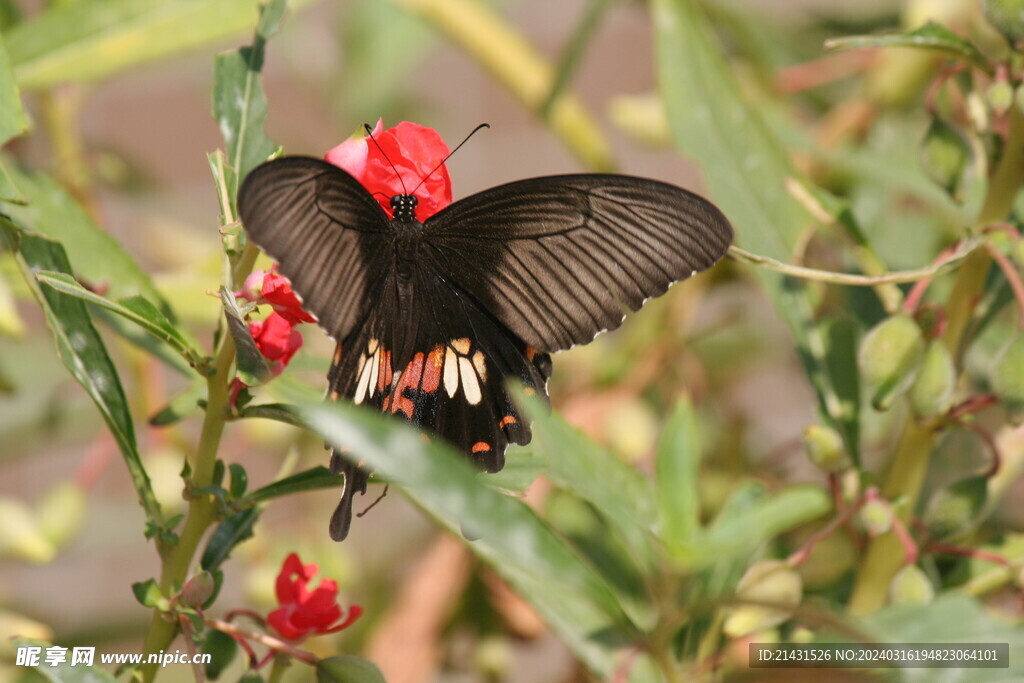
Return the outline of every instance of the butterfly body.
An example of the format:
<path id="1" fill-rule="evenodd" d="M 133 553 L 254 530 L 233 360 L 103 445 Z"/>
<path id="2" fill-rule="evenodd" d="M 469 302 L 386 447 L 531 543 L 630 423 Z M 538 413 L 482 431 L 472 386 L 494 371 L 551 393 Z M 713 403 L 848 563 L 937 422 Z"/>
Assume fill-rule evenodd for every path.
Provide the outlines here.
<path id="1" fill-rule="evenodd" d="M 508 443 L 528 444 L 531 429 L 514 406 L 505 382 L 516 378 L 526 391 L 544 398 L 552 367 L 549 354 L 593 339 L 596 334 L 620 325 L 625 315 L 674 283 L 714 264 L 724 253 L 733 236 L 730 224 L 712 204 L 690 192 L 658 181 L 616 175 L 568 175 L 518 181 L 462 199 L 421 222 L 416 216 L 417 198 L 409 193 L 390 197 L 391 217 L 353 177 L 331 164 L 305 157 L 286 157 L 262 165 L 247 176 L 239 195 L 239 213 L 253 241 L 278 260 L 279 267 L 321 325 L 339 344 L 329 375 L 329 395 L 397 415 L 451 442 L 487 471 L 500 471 Z M 332 538 L 347 535 L 353 493 L 365 491 L 367 475 L 340 454 L 332 454 L 332 469 L 346 473 L 346 489 L 331 525 Z"/>

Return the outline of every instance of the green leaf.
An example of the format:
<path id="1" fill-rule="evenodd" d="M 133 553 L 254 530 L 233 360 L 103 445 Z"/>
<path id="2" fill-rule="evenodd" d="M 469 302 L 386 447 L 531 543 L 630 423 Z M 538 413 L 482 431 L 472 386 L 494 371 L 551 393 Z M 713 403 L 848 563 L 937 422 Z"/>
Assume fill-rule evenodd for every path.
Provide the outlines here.
<path id="1" fill-rule="evenodd" d="M 154 427 L 171 425 L 201 410 L 202 402 L 206 398 L 208 387 L 205 381 L 200 380 L 195 382 L 187 389 L 177 396 L 165 407 L 149 418 L 149 424 Z"/>
<path id="2" fill-rule="evenodd" d="M 425 442 L 415 430 L 373 412 L 346 405 L 327 403 L 296 407 L 308 424 L 332 445 L 344 445 L 352 455 L 402 488 L 413 500 L 453 530 L 465 529 L 476 539 L 467 546 L 509 582 L 526 599 L 531 603 L 581 660 L 604 680 L 620 670 L 622 648 L 636 642 L 638 635 L 606 581 L 519 500 L 500 494 L 483 484 L 467 460 L 437 441 Z M 633 680 L 651 680 L 654 675 L 648 659 L 640 654 L 631 671 Z"/>
<path id="3" fill-rule="evenodd" d="M 18 676 L 16 680 L 24 682 L 48 681 L 52 683 L 116 683 L 115 677 L 104 670 L 81 664 L 70 665 L 72 651 L 68 648 L 66 661 L 55 666 L 51 666 L 45 662 L 47 648 L 55 647 L 50 643 L 35 639 L 15 638 L 12 643 L 14 648 L 34 647 L 39 649 L 40 665 L 32 667 L 26 667 L 26 676 Z M 31 679 L 27 671 L 32 671 L 36 677 Z"/>
<path id="4" fill-rule="evenodd" d="M 759 254 L 784 261 L 788 260 L 804 227 L 810 222 L 807 212 L 787 193 L 786 182 L 796 175 L 784 150 L 756 109 L 746 103 L 720 47 L 714 43 L 705 17 L 697 10 L 695 0 L 654 0 L 654 14 L 660 87 L 673 137 L 681 150 L 699 164 L 712 195 L 736 228 L 742 247 Z M 798 345 L 800 357 L 828 419 L 835 419 L 828 411 L 837 393 L 823 358 L 826 340 L 822 329 L 813 320 L 813 305 L 805 284 L 762 269 L 754 269 L 780 316 L 786 321 Z"/>
<path id="5" fill-rule="evenodd" d="M 42 270 L 69 273 L 71 268 L 63 248 L 59 243 L 42 236 L 24 231 L 6 218 L 0 217 L 0 233 L 7 249 L 17 254 L 17 261 L 27 284 L 42 309 L 57 345 L 58 353 L 64 365 L 92 398 L 118 445 L 149 520 L 157 524 L 163 517 L 139 455 L 130 410 L 116 369 L 111 361 L 101 338 L 93 325 L 84 303 L 47 287 L 40 287 L 33 276 L 34 272 Z"/>
<path id="6" fill-rule="evenodd" d="M 204 570 L 215 572 L 228 557 L 233 549 L 239 544 L 253 535 L 253 528 L 262 511 L 258 507 L 249 508 L 230 516 L 219 524 L 210 538 L 202 555 L 200 565 Z"/>
<path id="7" fill-rule="evenodd" d="M 698 477 L 700 454 L 696 421 L 691 400 L 687 396 L 678 402 L 665 427 L 658 449 L 655 467 L 657 484 L 656 497 L 660 512 L 660 534 L 670 553 L 674 555 L 691 546 L 700 531 Z"/>
<path id="8" fill-rule="evenodd" d="M 20 93 L 15 80 L 6 48 L 2 37 L 0 37 L 0 146 L 2 146 L 12 138 L 20 135 L 28 130 L 28 121 L 22 107 Z"/>
<path id="9" fill-rule="evenodd" d="M 236 348 L 236 359 L 237 375 L 246 386 L 257 386 L 264 383 L 273 377 L 271 368 L 257 346 L 240 309 L 232 293 L 222 287 L 221 296 L 229 331 L 233 338 Z"/>
<path id="10" fill-rule="evenodd" d="M 735 557 L 751 553 L 759 546 L 781 533 L 826 514 L 831 508 L 829 497 L 820 488 L 809 486 L 794 486 L 750 504 L 743 515 L 721 515 L 708 527 L 691 552 L 689 560 L 695 565 L 706 565 L 725 557 Z"/>
<path id="11" fill-rule="evenodd" d="M 316 667 L 318 683 L 386 683 L 384 676 L 374 663 L 366 659 L 351 655 L 337 655 L 317 662 Z"/>
<path id="12" fill-rule="evenodd" d="M 132 322 L 167 344 L 195 368 L 203 365 L 205 361 L 203 354 L 192 347 L 175 325 L 168 320 L 159 309 L 142 296 L 133 296 L 114 301 L 99 295 L 83 287 L 69 274 L 41 271 L 36 273 L 36 280 L 60 292 L 89 302 L 115 313 Z"/>
<path id="13" fill-rule="evenodd" d="M 238 644 L 234 637 L 210 627 L 202 638 L 201 651 L 211 655 L 210 662 L 204 665 L 204 672 L 208 679 L 213 680 L 217 679 L 233 661 L 238 651 Z"/>
<path id="14" fill-rule="evenodd" d="M 649 532 L 655 524 L 656 510 L 651 483 L 644 475 L 567 423 L 557 414 L 545 415 L 546 410 L 537 399 L 515 392 L 517 404 L 521 405 L 533 422 L 532 427 L 534 447 L 536 451 L 545 455 L 549 462 L 548 477 L 556 485 L 570 490 L 590 503 L 631 539 L 636 542 L 636 531 Z"/>
<path id="15" fill-rule="evenodd" d="M 248 476 L 243 466 L 237 463 L 233 463 L 229 465 L 230 479 L 229 492 L 233 498 L 239 498 L 245 494 L 248 484 Z"/>
<path id="16" fill-rule="evenodd" d="M 261 9 L 260 20 L 251 46 L 217 55 L 214 66 L 213 114 L 226 145 L 229 169 L 225 179 L 229 195 L 233 201 L 237 194 L 239 182 L 254 168 L 275 152 L 278 147 L 263 132 L 267 104 L 259 76 L 263 63 L 266 40 L 277 30 L 285 4 L 283 0 L 273 0 Z"/>
<path id="17" fill-rule="evenodd" d="M 831 50 L 888 47 L 917 48 L 941 51 L 968 62 L 973 66 L 987 72 L 991 72 L 991 66 L 977 48 L 971 43 L 957 35 L 941 24 L 930 22 L 908 33 L 852 36 L 832 39 L 825 41 L 825 48 Z"/>
<path id="18" fill-rule="evenodd" d="M 48 9 L 11 28 L 7 35 L 8 49 L 18 82 L 23 88 L 44 89 L 61 83 L 89 81 L 107 77 L 129 67 L 211 43 L 246 30 L 253 25 L 260 0 L 90 0 L 86 2 L 51 3 Z M 292 8 L 308 4 L 309 0 L 293 0 Z"/>
<path id="19" fill-rule="evenodd" d="M 162 602 L 167 603 L 166 597 L 161 592 L 158 583 L 153 577 L 146 581 L 133 583 L 131 587 L 134 595 L 139 603 L 143 606 L 153 608 Z"/>
<path id="20" fill-rule="evenodd" d="M 938 597 L 927 605 L 905 604 L 886 607 L 865 620 L 864 627 L 878 642 L 907 643 L 1009 643 L 1010 668 L 1002 669 L 961 668 L 948 670 L 901 668 L 900 680 L 910 683 L 940 681 L 954 681 L 958 683 L 987 683 L 994 680 L 1009 681 L 1024 680 L 1024 659 L 1016 655 L 1024 650 L 1024 631 L 1019 622 L 1013 623 L 999 619 L 983 603 L 962 594 L 950 593 Z M 939 672 L 950 675 L 941 678 Z"/>
<path id="21" fill-rule="evenodd" d="M 329 488 L 340 488 L 344 482 L 344 475 L 331 473 L 327 467 L 318 466 L 279 480 L 258 489 L 239 499 L 234 505 L 253 505 L 279 497 L 307 491 Z"/>
<path id="22" fill-rule="evenodd" d="M 108 297 L 119 298 L 140 295 L 152 302 L 189 342 L 192 347 L 199 346 L 178 322 L 173 312 L 147 274 L 127 251 L 109 234 L 98 228 L 83 208 L 52 178 L 44 174 L 25 171 L 0 155 L 0 195 L 18 200 L 24 204 L 6 204 L 5 211 L 17 224 L 55 239 L 67 249 L 72 267 L 68 272 L 80 280 L 105 290 Z M 154 343 L 149 335 L 116 316 L 106 315 L 103 319 L 119 334 L 149 351 L 186 375 L 192 372 L 177 354 L 169 352 L 163 345 Z"/>

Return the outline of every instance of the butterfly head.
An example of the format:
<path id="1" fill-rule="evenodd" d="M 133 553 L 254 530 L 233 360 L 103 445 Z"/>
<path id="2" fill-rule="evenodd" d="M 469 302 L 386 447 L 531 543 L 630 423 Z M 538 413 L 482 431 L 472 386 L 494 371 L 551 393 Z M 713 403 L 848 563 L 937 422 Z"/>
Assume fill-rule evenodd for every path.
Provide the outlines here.
<path id="1" fill-rule="evenodd" d="M 415 212 L 418 202 L 417 196 L 410 194 L 398 194 L 391 197 L 390 204 L 393 215 L 393 220 L 404 222 L 412 222 L 416 221 Z"/>

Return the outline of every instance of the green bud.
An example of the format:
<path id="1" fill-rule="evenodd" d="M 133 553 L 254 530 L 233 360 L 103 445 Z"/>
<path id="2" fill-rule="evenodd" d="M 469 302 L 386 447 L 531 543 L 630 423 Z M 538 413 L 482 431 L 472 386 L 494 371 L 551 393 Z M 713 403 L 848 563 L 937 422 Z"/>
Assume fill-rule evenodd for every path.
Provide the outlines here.
<path id="1" fill-rule="evenodd" d="M 927 604 L 933 601 L 935 593 L 934 587 L 924 571 L 915 565 L 906 565 L 898 571 L 891 581 L 889 588 L 889 595 L 891 604 Z"/>
<path id="2" fill-rule="evenodd" d="M 752 565 L 746 572 L 737 585 L 736 596 L 739 600 L 761 601 L 774 603 L 784 606 L 797 606 L 802 598 L 802 582 L 799 574 L 785 562 L 778 560 L 762 560 Z M 786 621 L 791 615 L 789 610 L 750 605 L 743 605 L 730 610 L 723 627 L 728 636 L 736 638 L 773 627 Z"/>
<path id="3" fill-rule="evenodd" d="M 956 373 L 952 356 L 945 344 L 937 338 L 929 342 L 925 350 L 918 374 L 910 390 L 909 397 L 911 406 L 916 416 L 923 419 L 934 418 L 947 412 L 952 404 L 954 391 L 956 387 Z"/>
<path id="4" fill-rule="evenodd" d="M 930 499 L 924 515 L 924 520 L 932 537 L 938 539 L 947 539 L 961 535 L 973 529 L 987 501 L 988 480 L 986 476 L 978 475 L 962 479 L 934 493 Z"/>
<path id="5" fill-rule="evenodd" d="M 995 28 L 1012 44 L 1024 37 L 1024 0 L 982 0 L 982 9 L 987 20 Z"/>
<path id="6" fill-rule="evenodd" d="M 996 356 L 990 370 L 990 384 L 993 391 L 1005 405 L 1009 413 L 1010 421 L 1016 425 L 1024 421 L 1024 334 L 1017 334 L 1017 336 L 1004 346 Z"/>
<path id="7" fill-rule="evenodd" d="M 825 588 L 832 585 L 850 571 L 857 561 L 858 552 L 851 537 L 843 530 L 838 530 L 816 542 L 808 558 L 797 567 L 804 586 L 811 590 Z M 802 542 L 809 537 L 809 533 L 800 535 L 798 542 Z"/>
<path id="8" fill-rule="evenodd" d="M 830 473 L 839 472 L 849 467 L 850 463 L 845 451 L 841 435 L 833 428 L 818 424 L 813 424 L 804 429 L 803 440 L 808 459 L 821 470 Z"/>
<path id="9" fill-rule="evenodd" d="M 1008 111 L 1014 102 L 1015 96 L 1013 88 L 1007 81 L 996 81 L 990 85 L 985 94 L 985 98 L 991 109 L 998 116 L 1002 116 Z"/>
<path id="10" fill-rule="evenodd" d="M 214 578 L 210 572 L 204 570 L 197 573 L 187 580 L 184 585 L 181 592 L 181 599 L 184 604 L 194 607 L 201 607 L 212 596 L 215 589 L 215 582 Z"/>
<path id="11" fill-rule="evenodd" d="M 869 331 L 861 342 L 858 354 L 858 364 L 862 378 L 871 397 L 872 405 L 879 411 L 887 410 L 897 398 L 910 388 L 918 372 L 925 345 L 920 328 L 909 315 L 898 314 L 885 319 Z"/>
<path id="12" fill-rule="evenodd" d="M 969 143 L 960 131 L 938 117 L 932 119 L 931 124 L 920 146 L 919 159 L 922 168 L 931 180 L 950 193 L 955 191 L 971 154 L 971 149 Z"/>
<path id="13" fill-rule="evenodd" d="M 869 500 L 862 506 L 858 512 L 858 518 L 861 524 L 871 537 L 878 536 L 887 532 L 891 529 L 893 520 L 891 507 L 886 502 L 879 500 Z"/>

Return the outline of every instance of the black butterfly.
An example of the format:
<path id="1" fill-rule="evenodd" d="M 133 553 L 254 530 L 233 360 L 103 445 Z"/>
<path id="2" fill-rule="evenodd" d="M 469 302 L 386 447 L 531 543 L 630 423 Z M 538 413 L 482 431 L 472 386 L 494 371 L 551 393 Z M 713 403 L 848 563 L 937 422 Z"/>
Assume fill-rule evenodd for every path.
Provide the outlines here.
<path id="1" fill-rule="evenodd" d="M 359 181 L 336 166 L 314 158 L 285 157 L 262 164 L 247 176 L 238 196 L 239 214 L 252 240 L 274 258 L 321 327 L 339 343 L 329 375 L 329 395 L 397 414 L 446 438 L 489 473 L 502 469 L 507 444 L 528 444 L 532 432 L 505 390 L 506 377 L 518 377 L 527 392 L 544 396 L 552 368 L 549 354 L 591 341 L 599 333 L 620 326 L 627 311 L 637 310 L 648 298 L 663 294 L 670 285 L 709 267 L 725 254 L 734 231 L 716 206 L 689 191 L 657 181 L 626 176 L 587 174 L 533 178 L 496 187 L 452 204 L 420 224 L 415 218 L 416 197 L 405 193 L 391 197 L 392 220 Z M 346 474 L 344 493 L 330 524 L 331 537 L 341 541 L 349 531 L 353 493 L 366 491 L 368 473 L 334 451 L 330 469 Z"/>

